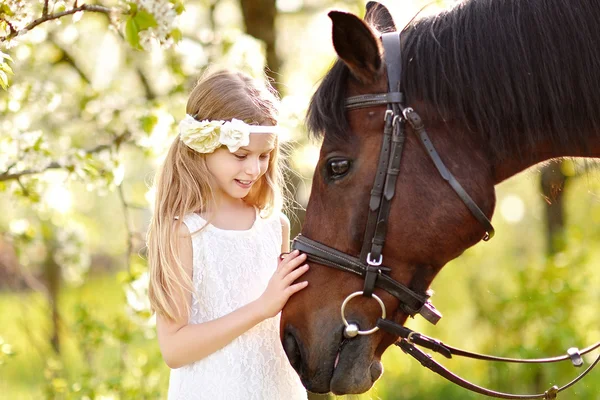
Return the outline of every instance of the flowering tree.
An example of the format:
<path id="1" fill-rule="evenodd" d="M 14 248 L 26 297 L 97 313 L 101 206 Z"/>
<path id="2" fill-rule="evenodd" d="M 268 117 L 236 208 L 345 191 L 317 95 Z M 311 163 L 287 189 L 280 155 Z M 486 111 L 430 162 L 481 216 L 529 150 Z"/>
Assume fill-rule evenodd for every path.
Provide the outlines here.
<path id="1" fill-rule="evenodd" d="M 233 25 L 243 20 L 236 3 L 199 1 L 186 3 L 186 14 L 180 0 L 84 1 L 41 1 L 7 0 L 0 6 L 0 208 L 7 211 L 0 216 L 0 243 L 9 244 L 17 254 L 20 281 L 47 298 L 52 324 L 49 343 L 31 342 L 45 360 L 46 394 L 50 399 L 61 393 L 93 398 L 102 394 L 119 395 L 124 398 L 159 397 L 158 383 L 166 375 L 155 348 L 141 358 L 129 345 L 153 334 L 146 294 L 147 279 L 143 248 L 151 201 L 150 176 L 171 137 L 175 123 L 183 118 L 187 94 L 197 76 L 209 65 L 224 65 L 260 76 L 265 66 L 265 53 L 263 44 Z M 127 310 L 116 310 L 108 320 L 98 318 L 88 306 L 81 304 L 62 313 L 58 303 L 64 282 L 70 285 L 82 284 L 91 265 L 123 270 L 119 275 L 128 305 Z M 81 356 L 87 361 L 85 368 L 74 378 L 65 364 L 64 347 L 60 332 L 67 331 L 76 336 Z M 119 361 L 115 368 L 99 368 L 102 356 L 114 348 L 119 350 Z M 6 363 L 20 349 L 0 339 L 0 364 Z M 231 15 L 232 23 L 218 17 L 218 13 Z"/>

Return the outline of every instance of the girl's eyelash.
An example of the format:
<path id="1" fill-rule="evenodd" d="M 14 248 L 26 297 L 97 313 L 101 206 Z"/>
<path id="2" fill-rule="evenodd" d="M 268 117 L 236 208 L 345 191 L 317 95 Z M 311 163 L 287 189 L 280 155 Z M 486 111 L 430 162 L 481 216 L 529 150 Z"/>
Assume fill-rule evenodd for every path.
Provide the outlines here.
<path id="1" fill-rule="evenodd" d="M 244 154 L 244 155 L 233 154 L 237 159 L 242 160 L 246 158 L 248 156 Z M 263 159 L 270 157 L 270 153 L 265 153 L 267 154 L 262 154 L 261 153 L 260 158 Z"/>

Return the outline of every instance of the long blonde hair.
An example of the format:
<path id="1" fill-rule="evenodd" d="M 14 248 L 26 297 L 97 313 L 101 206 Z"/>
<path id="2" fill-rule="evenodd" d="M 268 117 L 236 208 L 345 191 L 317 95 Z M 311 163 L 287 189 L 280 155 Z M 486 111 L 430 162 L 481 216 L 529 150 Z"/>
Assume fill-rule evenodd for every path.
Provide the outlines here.
<path id="1" fill-rule="evenodd" d="M 210 209 L 215 205 L 212 177 L 206 165 L 205 154 L 198 153 L 183 144 L 177 135 L 172 144 L 162 166 L 155 178 L 155 206 L 147 240 L 150 277 L 149 296 L 152 310 L 158 314 L 172 320 L 185 315 L 188 310 L 182 310 L 175 298 L 181 298 L 193 292 L 192 283 L 184 269 L 178 255 L 181 224 L 185 215 Z M 229 120 L 235 118 L 254 125 L 276 125 L 278 100 L 268 83 L 263 84 L 240 72 L 220 71 L 200 80 L 191 93 L 187 103 L 186 113 L 200 120 Z M 252 188 L 243 201 L 258 208 L 264 217 L 280 211 L 283 205 L 283 177 L 277 138 L 276 146 L 271 154 L 267 171 Z"/>

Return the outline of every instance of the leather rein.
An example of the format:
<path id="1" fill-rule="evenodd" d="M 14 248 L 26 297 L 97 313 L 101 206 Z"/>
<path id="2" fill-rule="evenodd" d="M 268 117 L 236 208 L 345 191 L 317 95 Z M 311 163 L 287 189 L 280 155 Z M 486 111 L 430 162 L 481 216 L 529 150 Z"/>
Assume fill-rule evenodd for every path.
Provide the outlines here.
<path id="1" fill-rule="evenodd" d="M 343 303 L 341 309 L 341 316 L 345 326 L 344 335 L 347 340 L 359 335 L 367 335 L 381 329 L 400 338 L 395 344 L 426 367 L 453 383 L 471 391 L 492 397 L 507 399 L 556 399 L 558 394 L 577 383 L 600 362 L 600 356 L 577 377 L 563 387 L 553 386 L 543 393 L 526 395 L 498 392 L 478 386 L 452 373 L 416 346 L 420 346 L 441 354 L 445 357 L 459 356 L 481 360 L 514 363 L 549 363 L 570 360 L 576 368 L 584 364 L 582 356 L 600 348 L 600 342 L 581 350 L 571 347 L 564 356 L 539 359 L 516 359 L 491 356 L 470 352 L 449 346 L 436 339 L 428 337 L 387 319 L 385 306 L 380 298 L 373 293 L 376 287 L 386 291 L 399 300 L 399 309 L 410 316 L 419 314 L 432 324 L 436 324 L 442 316 L 429 300 L 430 292 L 418 293 L 389 276 L 391 269 L 383 265 L 382 251 L 384 247 L 391 202 L 395 194 L 395 189 L 405 138 L 405 123 L 409 123 L 443 179 L 451 186 L 472 214 L 485 229 L 484 241 L 491 239 L 495 232 L 490 221 L 447 168 L 432 144 L 420 117 L 412 108 L 403 106 L 404 96 L 400 90 L 401 58 L 400 32 L 390 32 L 382 35 L 388 79 L 388 93 L 353 96 L 346 99 L 346 109 L 350 111 L 356 109 L 384 105 L 388 106 L 384 118 L 385 124 L 376 175 L 371 193 L 367 221 L 360 257 L 347 254 L 299 234 L 293 241 L 292 248 L 307 254 L 308 261 L 358 275 L 364 278 L 364 290 L 350 294 Z M 351 299 L 360 295 L 375 299 L 382 307 L 382 316 L 373 329 L 361 331 L 357 324 L 349 323 L 345 317 L 345 308 Z"/>

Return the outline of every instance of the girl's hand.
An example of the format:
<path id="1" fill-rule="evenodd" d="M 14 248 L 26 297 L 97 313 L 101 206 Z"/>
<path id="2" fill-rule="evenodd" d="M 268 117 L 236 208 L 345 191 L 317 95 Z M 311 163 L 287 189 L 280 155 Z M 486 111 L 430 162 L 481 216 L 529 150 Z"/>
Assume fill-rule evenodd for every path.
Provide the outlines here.
<path id="1" fill-rule="evenodd" d="M 271 278 L 265 291 L 257 300 L 260 304 L 263 314 L 267 319 L 276 316 L 282 309 L 290 297 L 307 286 L 308 282 L 304 281 L 293 284 L 293 282 L 306 272 L 309 268 L 308 264 L 301 265 L 306 259 L 306 254 L 299 254 L 299 250 L 295 250 L 290 253 L 286 254 L 279 262 L 277 269 Z"/>

